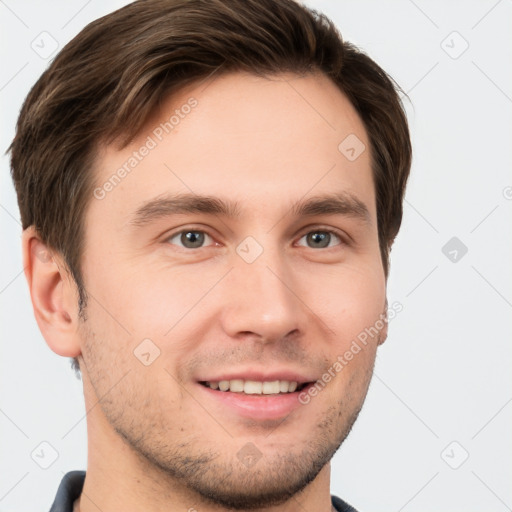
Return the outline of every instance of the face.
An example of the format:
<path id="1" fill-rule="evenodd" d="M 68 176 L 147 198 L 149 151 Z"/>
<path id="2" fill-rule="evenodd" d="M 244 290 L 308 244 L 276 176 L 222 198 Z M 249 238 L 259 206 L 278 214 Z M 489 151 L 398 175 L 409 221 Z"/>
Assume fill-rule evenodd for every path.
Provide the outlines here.
<path id="1" fill-rule="evenodd" d="M 240 510 L 281 503 L 313 481 L 346 437 L 362 405 L 372 373 L 376 349 L 383 336 L 371 335 L 361 344 L 361 333 L 372 327 L 382 329 L 386 284 L 379 250 L 375 198 L 368 138 L 362 123 L 351 104 L 328 78 L 322 75 L 279 75 L 266 79 L 235 72 L 189 88 L 165 102 L 130 145 L 119 152 L 114 146 L 104 147 L 98 155 L 95 196 L 87 209 L 83 271 L 89 302 L 81 329 L 82 370 L 102 408 L 106 427 L 120 435 L 143 462 L 211 501 Z"/>

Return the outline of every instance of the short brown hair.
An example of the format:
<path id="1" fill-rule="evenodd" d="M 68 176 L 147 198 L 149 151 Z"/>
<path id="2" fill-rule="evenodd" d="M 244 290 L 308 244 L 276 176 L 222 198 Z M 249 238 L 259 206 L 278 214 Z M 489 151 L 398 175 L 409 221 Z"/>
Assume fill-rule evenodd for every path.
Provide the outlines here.
<path id="1" fill-rule="evenodd" d="M 411 146 L 407 121 L 395 82 L 371 59 L 351 44 L 344 41 L 334 25 L 327 17 L 292 0 L 138 0 L 89 24 L 64 47 L 30 91 L 21 110 L 14 139 L 10 147 L 12 175 L 17 193 L 23 229 L 33 225 L 43 242 L 62 256 L 77 286 L 79 297 L 79 312 L 83 313 L 87 299 L 81 268 L 83 248 L 85 210 L 93 196 L 93 167 L 97 145 L 121 139 L 120 150 L 136 135 L 161 101 L 186 86 L 215 73 L 245 71 L 262 76 L 270 76 L 281 72 L 308 73 L 319 71 L 329 76 L 355 107 L 365 125 L 371 145 L 372 165 L 376 194 L 379 244 L 386 279 L 389 271 L 389 253 L 402 221 L 402 204 L 411 163 Z M 74 369 L 78 370 L 78 361 L 74 359 Z"/>

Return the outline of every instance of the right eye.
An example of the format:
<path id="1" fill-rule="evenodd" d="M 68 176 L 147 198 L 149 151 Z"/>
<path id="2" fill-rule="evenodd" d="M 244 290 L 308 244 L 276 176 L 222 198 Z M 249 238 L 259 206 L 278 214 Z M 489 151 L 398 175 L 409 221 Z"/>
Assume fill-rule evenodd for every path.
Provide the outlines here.
<path id="1" fill-rule="evenodd" d="M 181 245 L 175 244 L 173 245 L 178 245 L 186 249 L 198 249 L 203 248 L 202 245 L 205 241 L 205 237 L 212 237 L 204 231 L 200 230 L 190 229 L 185 229 L 171 235 L 167 239 L 171 244 L 173 239 L 178 240 Z"/>

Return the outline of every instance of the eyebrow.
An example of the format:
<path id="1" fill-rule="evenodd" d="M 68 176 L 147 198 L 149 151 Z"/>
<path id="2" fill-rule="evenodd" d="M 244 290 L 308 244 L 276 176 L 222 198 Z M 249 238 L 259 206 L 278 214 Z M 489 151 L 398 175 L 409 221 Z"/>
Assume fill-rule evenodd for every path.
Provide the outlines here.
<path id="1" fill-rule="evenodd" d="M 238 201 L 221 199 L 217 197 L 184 193 L 185 194 L 159 196 L 141 205 L 134 213 L 130 223 L 135 226 L 144 226 L 162 218 L 178 214 L 199 213 L 210 215 L 219 215 L 231 218 L 240 218 L 242 212 Z M 372 224 L 370 212 L 366 205 L 362 201 L 352 194 L 347 192 L 340 192 L 315 196 L 305 200 L 300 200 L 292 205 L 291 210 L 292 215 L 296 217 L 310 217 L 324 215 L 341 215 L 354 218 L 368 225 Z"/>

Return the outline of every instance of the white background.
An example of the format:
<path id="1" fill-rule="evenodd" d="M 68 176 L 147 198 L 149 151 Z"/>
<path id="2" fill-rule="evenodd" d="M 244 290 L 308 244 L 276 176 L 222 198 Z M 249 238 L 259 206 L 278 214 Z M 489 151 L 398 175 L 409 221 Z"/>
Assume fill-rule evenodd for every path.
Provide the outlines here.
<path id="1" fill-rule="evenodd" d="M 393 249 L 388 292 L 389 302 L 400 301 L 404 310 L 391 322 L 389 338 L 379 350 L 374 378 L 364 408 L 351 434 L 332 461 L 332 491 L 363 512 L 446 510 L 499 512 L 512 509 L 512 321 L 512 1 L 401 1 L 321 0 L 306 3 L 330 15 L 346 39 L 360 46 L 396 79 L 412 100 L 407 105 L 414 146 L 414 161 L 406 199 L 403 226 Z M 18 206 L 9 173 L 8 157 L 2 157 L 0 208 L 1 242 L 0 308 L 1 322 L 0 367 L 0 511 L 48 510 L 64 472 L 86 468 L 86 424 L 81 382 L 73 375 L 69 359 L 59 357 L 49 350 L 36 325 L 22 268 Z M 30 45 L 45 30 L 58 42 L 59 49 L 92 20 L 128 3 L 124 1 L 83 0 L 43 2 L 4 0 L 0 2 L 1 42 L 1 153 L 10 144 L 21 103 L 52 57 L 42 59 Z M 35 463 L 30 454 L 45 440 L 58 451 L 58 458 L 46 471 Z M 469 249 L 454 263 L 441 250 L 455 236 Z"/>

